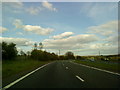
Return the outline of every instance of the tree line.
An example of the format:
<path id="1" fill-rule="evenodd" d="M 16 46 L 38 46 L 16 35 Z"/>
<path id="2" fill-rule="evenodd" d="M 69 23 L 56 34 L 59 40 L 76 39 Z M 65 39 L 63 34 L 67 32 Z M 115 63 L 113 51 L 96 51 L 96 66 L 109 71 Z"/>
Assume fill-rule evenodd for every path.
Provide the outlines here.
<path id="1" fill-rule="evenodd" d="M 34 45 L 34 49 L 30 52 L 31 51 L 27 51 L 27 53 L 26 53 L 22 51 L 20 51 L 20 55 L 18 55 L 18 50 L 17 52 L 16 44 L 14 43 L 10 43 L 2 42 L 2 44 L 1 43 L 0 45 L 2 45 L 2 58 L 4 60 L 12 60 L 18 56 L 23 56 L 31 58 L 31 59 L 43 61 L 50 60 L 66 60 L 75 59 L 74 53 L 69 51 L 70 52 L 66 52 L 65 55 L 58 55 L 52 52 L 52 53 L 45 51 L 42 50 L 43 46 L 42 42 L 41 44 L 40 42 L 38 47 L 36 42 Z M 80 58 L 79 56 L 78 58 Z"/>

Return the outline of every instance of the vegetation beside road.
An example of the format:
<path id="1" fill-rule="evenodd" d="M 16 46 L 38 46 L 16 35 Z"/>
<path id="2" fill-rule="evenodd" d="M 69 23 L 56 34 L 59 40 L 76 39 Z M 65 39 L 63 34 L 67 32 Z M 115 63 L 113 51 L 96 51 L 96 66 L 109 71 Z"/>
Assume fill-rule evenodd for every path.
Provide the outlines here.
<path id="1" fill-rule="evenodd" d="M 114 63 L 109 61 L 103 61 L 95 60 L 97 61 L 84 60 L 76 60 L 74 61 L 75 63 L 84 64 L 85 65 L 94 67 L 106 70 L 114 72 L 120 73 L 120 70 L 119 65 L 120 63 Z"/>
<path id="2" fill-rule="evenodd" d="M 98 56 L 74 56 L 74 53 L 73 53 L 69 51 L 64 54 L 66 55 L 58 55 L 53 52 L 48 52 L 44 50 L 44 51 L 42 50 L 43 46 L 41 42 L 39 45 L 39 47 L 37 43 L 34 44 L 34 49 L 30 50 L 32 51 L 27 51 L 26 53 L 21 50 L 22 51 L 17 51 L 16 44 L 12 43 L 9 43 L 3 42 L 1 43 L 0 44 L 1 46 L 2 44 L 2 70 L 3 78 L 9 77 L 15 74 L 20 73 L 25 71 L 34 69 L 49 62 L 56 60 L 76 60 L 73 62 L 84 64 L 86 65 L 95 67 L 108 70 L 110 71 L 119 72 L 120 74 L 120 71 L 118 67 L 120 62 L 120 55 L 112 55 L 102 56 L 104 55 Z"/>
<path id="3" fill-rule="evenodd" d="M 19 74 L 19 73 L 28 71 L 33 70 L 38 67 L 50 62 L 57 60 L 59 60 L 63 59 L 53 52 L 52 53 L 50 52 L 44 51 L 42 50 L 43 46 L 41 42 L 38 47 L 37 43 L 34 44 L 34 49 L 30 50 L 32 51 L 27 51 L 26 53 L 21 50 L 22 51 L 17 51 L 16 44 L 14 43 L 9 43 L 3 42 L 1 43 L 0 44 L 2 47 L 2 72 L 3 76 L 2 74 L 3 79 L 9 77 L 13 75 Z M 69 59 L 74 59 L 74 57 L 73 53 L 69 52 L 68 51 L 64 57 L 64 59 L 68 60 Z"/>
<path id="4" fill-rule="evenodd" d="M 22 72 L 29 71 L 27 70 L 32 70 L 38 68 L 38 67 L 48 63 L 52 61 L 41 61 L 30 59 L 26 58 L 28 59 L 26 59 L 18 60 L 20 59 L 16 60 L 10 60 L 12 61 L 8 60 L 4 60 L 2 63 L 2 67 L 3 79 L 6 78 L 10 77 L 10 76 L 18 74 Z"/>

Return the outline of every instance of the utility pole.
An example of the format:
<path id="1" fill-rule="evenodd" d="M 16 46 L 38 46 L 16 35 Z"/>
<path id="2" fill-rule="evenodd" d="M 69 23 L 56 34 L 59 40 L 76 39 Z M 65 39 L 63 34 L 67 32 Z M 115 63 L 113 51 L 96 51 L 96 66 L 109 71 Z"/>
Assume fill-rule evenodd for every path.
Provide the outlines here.
<path id="1" fill-rule="evenodd" d="M 59 51 L 59 57 L 60 55 L 60 49 Z"/>
<path id="2" fill-rule="evenodd" d="M 101 61 L 100 50 L 99 52 L 99 58 Z"/>
<path id="3" fill-rule="evenodd" d="M 99 57 L 100 55 L 100 50 L 99 52 Z"/>

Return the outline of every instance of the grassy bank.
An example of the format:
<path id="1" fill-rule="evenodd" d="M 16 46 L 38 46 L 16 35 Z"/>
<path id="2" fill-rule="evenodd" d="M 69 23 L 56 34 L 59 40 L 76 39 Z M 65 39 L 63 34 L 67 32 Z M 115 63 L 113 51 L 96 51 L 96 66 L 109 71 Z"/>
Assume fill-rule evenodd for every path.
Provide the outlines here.
<path id="1" fill-rule="evenodd" d="M 73 62 L 83 64 L 85 65 L 94 67 L 102 69 L 107 70 L 114 72 L 120 73 L 120 69 L 119 65 L 120 65 L 119 63 L 115 63 L 102 61 L 94 61 L 94 62 L 87 60 L 76 60 Z"/>
<path id="2" fill-rule="evenodd" d="M 40 61 L 29 59 L 25 59 L 21 60 L 11 60 L 3 61 L 2 64 L 2 71 L 3 77 L 2 75 L 3 79 L 6 78 L 7 78 L 13 75 L 18 74 L 22 72 L 26 72 L 25 71 L 34 69 L 45 64 L 51 62 L 49 61 Z"/>

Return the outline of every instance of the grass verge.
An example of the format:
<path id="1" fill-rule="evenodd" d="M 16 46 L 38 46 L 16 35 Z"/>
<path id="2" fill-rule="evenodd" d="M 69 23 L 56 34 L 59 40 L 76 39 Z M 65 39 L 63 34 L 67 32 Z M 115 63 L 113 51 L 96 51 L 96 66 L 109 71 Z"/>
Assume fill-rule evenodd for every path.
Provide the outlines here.
<path id="1" fill-rule="evenodd" d="M 120 69 L 119 66 L 120 64 L 118 63 L 112 63 L 100 61 L 96 61 L 92 62 L 93 61 L 89 61 L 85 60 L 87 61 L 80 60 L 76 60 L 73 62 L 83 64 L 89 66 L 96 67 L 97 68 L 106 70 L 118 73 L 120 73 Z"/>
<path id="2" fill-rule="evenodd" d="M 3 77 L 2 75 L 3 80 L 5 78 L 7 78 L 13 75 L 18 74 L 22 72 L 24 72 L 28 70 L 31 70 L 43 65 L 48 63 L 52 61 L 39 61 L 30 59 L 26 60 L 28 59 L 24 60 L 11 60 L 3 61 L 2 64 L 2 73 Z"/>

